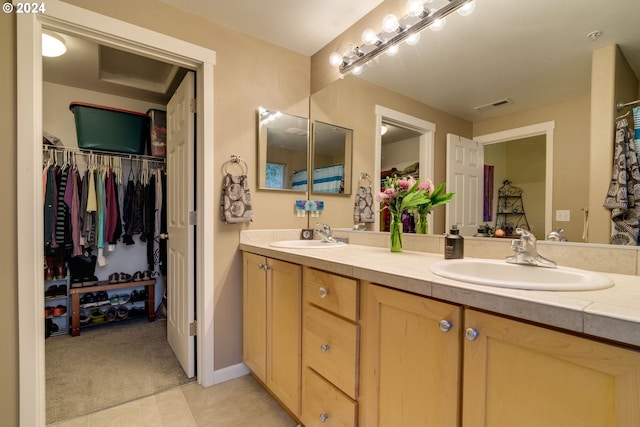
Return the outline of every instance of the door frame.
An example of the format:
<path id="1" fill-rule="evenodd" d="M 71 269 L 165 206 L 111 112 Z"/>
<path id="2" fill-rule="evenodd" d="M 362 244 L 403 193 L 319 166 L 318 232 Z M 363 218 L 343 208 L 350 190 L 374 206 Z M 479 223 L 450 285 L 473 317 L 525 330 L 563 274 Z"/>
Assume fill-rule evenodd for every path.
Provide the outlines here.
<path id="1" fill-rule="evenodd" d="M 196 201 L 196 309 L 198 314 L 197 355 L 197 382 L 205 387 L 215 383 L 214 366 L 214 304 L 214 291 L 213 282 L 214 239 L 204 237 L 214 235 L 215 202 L 213 196 L 213 168 L 204 166 L 214 164 L 213 99 L 214 67 L 217 55 L 212 50 L 56 0 L 47 0 L 45 14 L 22 14 L 17 16 L 17 156 L 18 171 L 17 176 L 18 283 L 19 349 L 19 425 L 46 426 L 45 353 L 44 325 L 41 308 L 44 304 L 42 263 L 39 255 L 43 249 L 42 170 L 42 84 L 41 35 L 43 28 L 62 31 L 120 49 L 184 67 L 196 71 L 196 148 L 198 155 L 196 161 Z"/>
<path id="2" fill-rule="evenodd" d="M 421 181 L 432 178 L 434 174 L 434 141 L 436 128 L 435 124 L 427 121 L 380 105 L 376 105 L 375 110 L 376 120 L 375 147 L 374 151 L 375 155 L 374 164 L 373 194 L 377 194 L 381 189 L 380 180 L 382 139 L 381 128 L 382 122 L 386 120 L 394 123 L 395 125 L 414 130 L 420 133 L 419 152 L 419 160 L 420 164 L 419 177 Z M 374 231 L 379 231 L 380 227 L 380 216 L 375 214 Z M 432 229 L 430 226 L 428 234 L 432 234 Z"/>
<path id="3" fill-rule="evenodd" d="M 472 138 L 473 140 L 485 145 L 520 139 L 540 135 L 545 135 L 546 139 L 545 180 L 545 212 L 544 216 L 545 228 L 545 234 L 552 230 L 552 212 L 553 190 L 553 138 L 555 126 L 555 121 L 548 121 L 530 125 L 478 136 Z"/>

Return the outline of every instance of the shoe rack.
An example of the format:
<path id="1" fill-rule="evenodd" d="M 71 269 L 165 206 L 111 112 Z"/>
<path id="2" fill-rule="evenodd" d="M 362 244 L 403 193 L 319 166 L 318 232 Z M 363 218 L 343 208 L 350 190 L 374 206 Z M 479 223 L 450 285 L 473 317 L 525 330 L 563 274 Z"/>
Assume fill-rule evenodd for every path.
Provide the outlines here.
<path id="1" fill-rule="evenodd" d="M 70 284 L 68 270 L 65 265 L 60 264 L 55 268 L 51 268 L 45 269 L 44 292 L 44 304 L 45 328 L 46 336 L 51 336 L 64 335 L 69 333 L 69 290 Z"/>
<path id="2" fill-rule="evenodd" d="M 118 321 L 130 320 L 133 317 L 129 317 L 122 319 L 114 319 L 109 321 L 105 318 L 97 322 L 90 322 L 82 325 L 80 317 L 83 310 L 80 304 L 82 295 L 90 293 L 94 294 L 105 291 L 112 297 L 114 293 L 110 291 L 141 287 L 146 290 L 146 297 L 144 303 L 148 321 L 151 322 L 155 320 L 155 279 L 143 280 L 131 281 L 123 283 L 111 283 L 108 281 L 98 281 L 95 285 L 82 287 L 71 288 L 69 292 L 71 301 L 71 335 L 75 337 L 80 335 L 81 328 L 98 326 L 107 324 Z M 110 304 L 99 305 L 94 308 L 107 311 L 109 307 L 119 306 L 121 304 Z M 144 301 L 135 301 L 139 303 Z"/>

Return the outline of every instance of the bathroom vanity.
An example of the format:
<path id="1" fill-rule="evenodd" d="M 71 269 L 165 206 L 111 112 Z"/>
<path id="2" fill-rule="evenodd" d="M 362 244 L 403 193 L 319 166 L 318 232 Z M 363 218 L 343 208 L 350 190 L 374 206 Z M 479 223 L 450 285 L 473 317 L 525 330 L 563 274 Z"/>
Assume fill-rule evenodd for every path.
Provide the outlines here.
<path id="1" fill-rule="evenodd" d="M 468 284 L 432 275 L 428 265 L 442 260 L 442 254 L 408 251 L 395 255 L 386 248 L 350 244 L 326 250 L 276 248 L 269 245 L 279 232 L 242 232 L 240 248 L 244 258 L 244 360 L 254 376 L 305 426 L 466 425 L 546 425 L 565 426 L 640 425 L 640 332 L 640 297 L 640 282 L 635 275 L 609 274 L 616 286 L 607 289 L 584 292 L 527 291 Z"/>

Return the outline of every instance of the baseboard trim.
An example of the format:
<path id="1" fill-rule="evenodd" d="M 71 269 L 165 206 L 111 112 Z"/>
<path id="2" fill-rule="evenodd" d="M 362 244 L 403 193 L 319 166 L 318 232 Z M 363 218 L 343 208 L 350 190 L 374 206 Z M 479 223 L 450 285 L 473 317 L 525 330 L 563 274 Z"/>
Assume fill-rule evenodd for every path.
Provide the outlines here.
<path id="1" fill-rule="evenodd" d="M 219 369 L 214 371 L 214 384 L 218 384 L 227 381 L 249 374 L 250 371 L 244 363 L 240 363 L 225 368 Z"/>

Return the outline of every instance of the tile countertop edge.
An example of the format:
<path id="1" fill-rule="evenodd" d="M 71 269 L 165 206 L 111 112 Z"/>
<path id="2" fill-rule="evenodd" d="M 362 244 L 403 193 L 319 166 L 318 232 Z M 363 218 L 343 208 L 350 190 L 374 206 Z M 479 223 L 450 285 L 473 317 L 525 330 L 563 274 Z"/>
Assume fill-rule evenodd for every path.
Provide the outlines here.
<path id="1" fill-rule="evenodd" d="M 640 293 L 640 284 L 637 276 L 611 275 L 617 287 L 600 291 L 578 292 L 530 291 L 476 285 L 459 282 L 434 275 L 429 269 L 430 263 L 443 259 L 441 254 L 406 251 L 402 253 L 390 253 L 389 249 L 349 244 L 347 247 L 334 250 L 288 249 L 270 247 L 269 242 L 244 240 L 239 246 L 240 250 L 320 269 L 386 286 L 400 290 L 489 311 L 595 337 L 640 347 L 640 304 L 636 305 L 637 309 L 609 302 L 616 297 L 621 297 L 616 293 L 632 290 L 632 297 L 637 298 Z"/>

